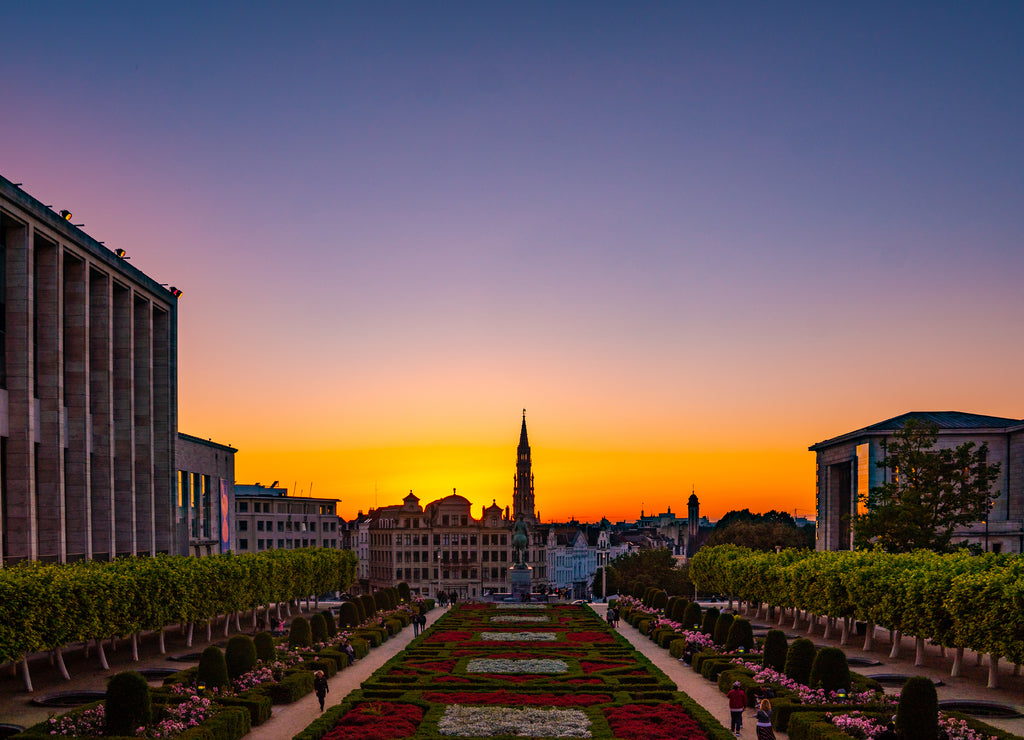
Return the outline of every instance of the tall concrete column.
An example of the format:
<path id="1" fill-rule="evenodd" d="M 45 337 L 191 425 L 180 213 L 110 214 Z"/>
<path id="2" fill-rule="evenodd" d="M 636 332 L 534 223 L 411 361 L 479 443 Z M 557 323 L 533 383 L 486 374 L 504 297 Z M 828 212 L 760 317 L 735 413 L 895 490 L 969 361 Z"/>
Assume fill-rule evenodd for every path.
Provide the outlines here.
<path id="1" fill-rule="evenodd" d="M 111 560 L 116 552 L 115 535 L 113 455 L 113 400 L 112 284 L 108 273 L 96 269 L 89 269 L 89 405 L 91 426 L 89 479 L 90 483 L 92 557 L 101 560 Z"/>
<path id="2" fill-rule="evenodd" d="M 63 395 L 66 420 L 65 473 L 64 485 L 66 513 L 65 525 L 66 559 L 70 561 L 91 557 L 92 520 L 89 493 L 89 460 L 88 437 L 89 386 L 87 381 L 88 355 L 88 317 L 86 267 L 84 261 L 66 253 L 63 259 Z"/>
<path id="3" fill-rule="evenodd" d="M 5 546 L 8 562 L 34 558 L 37 552 L 34 447 L 37 436 L 35 406 L 33 390 L 32 253 L 30 248 L 33 230 L 28 226 L 7 220 L 6 239 L 6 338 L 8 413 L 10 420 L 28 420 L 23 433 L 21 423 L 10 425 L 19 432 L 9 436 L 7 443 L 7 461 L 6 530 Z"/>
<path id="4" fill-rule="evenodd" d="M 132 316 L 134 306 L 130 289 L 115 282 L 113 288 L 113 415 L 115 550 L 115 555 L 133 555 L 137 552 L 135 499 L 134 434 L 134 374 L 133 354 L 134 344 L 132 336 L 134 328 Z"/>
<path id="5" fill-rule="evenodd" d="M 155 554 L 153 458 L 154 432 L 153 428 L 152 307 L 151 303 L 142 296 L 136 295 L 134 299 L 133 373 L 135 502 L 136 506 L 136 553 Z"/>
<path id="6" fill-rule="evenodd" d="M 35 395 L 38 401 L 38 435 L 35 458 L 38 553 L 38 560 L 52 562 L 65 562 L 65 528 L 63 404 L 62 383 L 62 313 L 60 304 L 61 264 L 59 246 L 36 231 L 33 242 L 35 362 Z"/>
<path id="7" fill-rule="evenodd" d="M 169 412 L 177 402 L 172 396 L 171 358 L 173 350 L 171 346 L 170 313 L 154 305 L 153 310 L 153 357 L 152 361 L 153 393 L 153 482 L 154 504 L 155 544 L 157 552 L 179 554 L 176 518 L 176 474 L 175 457 L 176 425 L 172 428 L 172 416 Z"/>

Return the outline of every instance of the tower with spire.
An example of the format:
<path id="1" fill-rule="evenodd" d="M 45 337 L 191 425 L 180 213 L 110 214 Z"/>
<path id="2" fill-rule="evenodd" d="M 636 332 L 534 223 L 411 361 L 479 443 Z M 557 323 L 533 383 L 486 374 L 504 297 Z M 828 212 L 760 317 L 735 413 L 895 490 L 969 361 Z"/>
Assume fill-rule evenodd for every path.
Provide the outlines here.
<path id="1" fill-rule="evenodd" d="M 532 472 L 531 452 L 529 446 L 525 416 L 526 411 L 524 408 L 519 445 L 517 451 L 516 473 L 514 480 L 513 507 L 513 521 L 521 517 L 530 524 L 536 524 L 536 518 L 534 496 L 534 480 Z"/>

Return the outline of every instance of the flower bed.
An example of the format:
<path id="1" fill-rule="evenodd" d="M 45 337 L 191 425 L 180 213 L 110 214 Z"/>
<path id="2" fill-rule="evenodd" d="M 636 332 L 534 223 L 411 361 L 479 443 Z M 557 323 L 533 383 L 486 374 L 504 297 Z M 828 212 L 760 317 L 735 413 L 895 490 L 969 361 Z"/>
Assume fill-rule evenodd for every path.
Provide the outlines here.
<path id="1" fill-rule="evenodd" d="M 732 737 L 715 719 L 677 690 L 674 684 L 605 624 L 591 609 L 573 605 L 460 605 L 450 610 L 424 636 L 363 682 L 362 688 L 297 736 L 297 740 L 321 740 L 341 722 L 348 728 L 357 718 L 348 715 L 370 701 L 419 706 L 424 712 L 414 732 L 417 737 L 473 738 L 488 737 L 642 737 L 659 738 L 662 732 L 675 732 L 677 737 L 715 739 Z M 542 608 L 550 626 L 527 630 L 494 630 L 496 616 L 520 618 L 529 608 L 535 616 Z M 408 735 L 393 734 L 373 737 L 400 738 Z"/>

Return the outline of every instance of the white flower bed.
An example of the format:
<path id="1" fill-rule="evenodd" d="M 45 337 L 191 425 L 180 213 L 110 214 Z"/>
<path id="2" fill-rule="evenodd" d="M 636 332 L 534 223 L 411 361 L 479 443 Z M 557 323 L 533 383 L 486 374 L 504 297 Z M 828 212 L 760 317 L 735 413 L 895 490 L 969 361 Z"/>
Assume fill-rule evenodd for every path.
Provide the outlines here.
<path id="1" fill-rule="evenodd" d="M 568 671 L 568 665 L 564 660 L 558 659 L 484 659 L 471 659 L 467 665 L 467 673 L 528 674 L 532 673 L 545 674 L 560 674 Z"/>
<path id="2" fill-rule="evenodd" d="M 495 605 L 497 609 L 535 609 L 542 610 L 547 608 L 547 604 L 535 603 L 500 603 Z"/>
<path id="3" fill-rule="evenodd" d="M 486 737 L 501 735 L 510 735 L 522 737 L 592 737 L 590 730 L 590 721 L 582 710 L 574 709 L 545 709 L 533 707 L 520 708 L 504 707 L 473 707 L 454 705 L 447 707 L 438 725 L 439 732 L 443 735 Z"/>
<path id="4" fill-rule="evenodd" d="M 496 623 L 531 623 L 550 622 L 550 616 L 542 615 L 499 615 L 490 617 L 490 621 Z"/>
<path id="5" fill-rule="evenodd" d="M 555 641 L 558 636 L 554 633 L 522 632 L 481 632 L 480 635 L 482 641 L 509 641 L 507 642 Z"/>

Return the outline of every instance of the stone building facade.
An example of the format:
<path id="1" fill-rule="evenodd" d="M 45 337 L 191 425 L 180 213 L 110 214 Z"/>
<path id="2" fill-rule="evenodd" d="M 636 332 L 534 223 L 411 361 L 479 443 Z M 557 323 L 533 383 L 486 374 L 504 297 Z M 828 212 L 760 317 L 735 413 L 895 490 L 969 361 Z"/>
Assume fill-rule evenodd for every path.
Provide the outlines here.
<path id="1" fill-rule="evenodd" d="M 27 559 L 56 562 L 146 554 L 188 552 L 188 542 L 177 529 L 175 448 L 177 429 L 177 295 L 71 224 L 72 214 L 61 215 L 0 176 L 0 383 L 0 549 L 5 564 Z"/>
<path id="2" fill-rule="evenodd" d="M 234 486 L 234 513 L 235 525 L 233 549 L 239 553 L 260 552 L 271 549 L 291 549 L 309 547 L 342 548 L 344 521 L 337 515 L 337 499 L 289 496 L 286 488 L 277 488 L 276 483 L 268 488 L 259 484 Z"/>
<path id="3" fill-rule="evenodd" d="M 816 549 L 821 550 L 850 550 L 854 544 L 850 518 L 858 513 L 858 496 L 889 480 L 892 472 L 875 464 L 886 456 L 886 448 L 893 434 L 911 419 L 933 422 L 939 427 L 935 449 L 952 448 L 967 442 L 988 443 L 988 461 L 1001 464 L 1000 475 L 993 487 L 995 500 L 987 518 L 957 531 L 954 542 L 972 543 L 987 551 L 1010 553 L 1024 553 L 1024 420 L 957 412 L 911 412 L 809 446 L 816 456 L 816 506 L 817 510 Z"/>
<path id="4" fill-rule="evenodd" d="M 234 456 L 237 450 L 230 446 L 179 433 L 175 453 L 177 472 L 176 527 L 186 533 L 190 554 L 198 556 L 227 552 L 232 549 L 233 540 L 234 482 Z"/>

